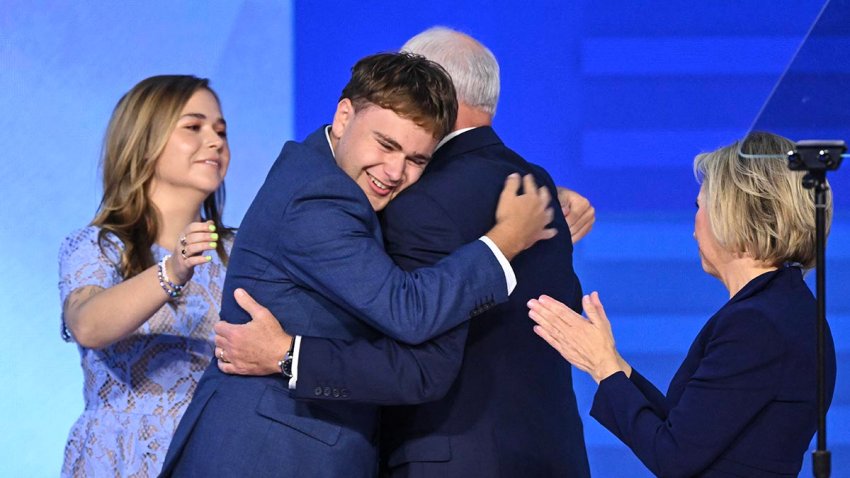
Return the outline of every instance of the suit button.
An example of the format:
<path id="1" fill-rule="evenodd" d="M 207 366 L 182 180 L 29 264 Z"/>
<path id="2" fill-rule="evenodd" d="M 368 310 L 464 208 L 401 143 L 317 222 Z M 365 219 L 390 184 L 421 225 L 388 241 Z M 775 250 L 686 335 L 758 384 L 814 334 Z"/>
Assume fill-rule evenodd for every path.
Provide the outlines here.
<path id="1" fill-rule="evenodd" d="M 340 397 L 340 390 L 336 388 L 334 388 L 332 392 L 333 397 L 338 398 Z"/>
<path id="2" fill-rule="evenodd" d="M 316 387 L 314 390 L 314 395 L 317 396 L 321 396 L 322 394 L 322 388 L 320 387 Z"/>
<path id="3" fill-rule="evenodd" d="M 346 398 L 349 396 L 349 392 L 347 389 L 343 388 L 340 392 L 341 392 L 341 396 L 344 398 Z"/>
<path id="4" fill-rule="evenodd" d="M 331 395 L 331 391 L 330 387 L 324 387 L 323 391 L 323 395 L 327 397 Z"/>

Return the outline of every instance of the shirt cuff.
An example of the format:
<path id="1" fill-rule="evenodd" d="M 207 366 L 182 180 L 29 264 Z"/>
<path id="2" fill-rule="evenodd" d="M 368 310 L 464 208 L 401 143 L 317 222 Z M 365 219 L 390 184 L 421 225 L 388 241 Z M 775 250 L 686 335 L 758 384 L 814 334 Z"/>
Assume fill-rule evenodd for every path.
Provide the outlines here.
<path id="1" fill-rule="evenodd" d="M 293 347 L 293 351 L 292 370 L 292 377 L 290 378 L 288 386 L 290 390 L 296 389 L 298 372 L 299 354 L 301 342 L 301 336 L 297 334 L 294 338 L 295 342 Z"/>
<path id="2" fill-rule="evenodd" d="M 487 245 L 495 256 L 502 268 L 504 273 L 507 286 L 507 292 L 509 296 L 514 290 L 517 284 L 517 280 L 514 272 L 508 260 L 492 240 L 485 235 L 478 238 Z"/>

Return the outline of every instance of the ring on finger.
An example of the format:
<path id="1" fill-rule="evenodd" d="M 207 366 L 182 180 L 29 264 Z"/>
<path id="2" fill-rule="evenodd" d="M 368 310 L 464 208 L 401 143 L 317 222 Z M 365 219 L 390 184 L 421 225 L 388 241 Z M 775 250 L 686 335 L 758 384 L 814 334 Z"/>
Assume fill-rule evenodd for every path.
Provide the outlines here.
<path id="1" fill-rule="evenodd" d="M 185 235 L 181 235 L 179 239 L 180 244 L 185 248 L 187 245 L 187 240 Z"/>
<path id="2" fill-rule="evenodd" d="M 184 260 L 187 260 L 188 258 L 185 247 L 182 249 L 181 250 L 181 255 Z"/>

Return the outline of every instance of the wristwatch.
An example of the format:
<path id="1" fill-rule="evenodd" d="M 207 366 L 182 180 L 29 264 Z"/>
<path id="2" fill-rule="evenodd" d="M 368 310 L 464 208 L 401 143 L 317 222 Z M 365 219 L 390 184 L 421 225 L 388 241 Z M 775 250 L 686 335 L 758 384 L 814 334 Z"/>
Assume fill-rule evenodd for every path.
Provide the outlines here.
<path id="1" fill-rule="evenodd" d="M 295 337 L 292 337 L 291 344 L 289 350 L 285 354 L 282 359 L 278 361 L 278 365 L 283 376 L 288 379 L 292 379 L 292 367 L 293 355 L 295 343 Z"/>

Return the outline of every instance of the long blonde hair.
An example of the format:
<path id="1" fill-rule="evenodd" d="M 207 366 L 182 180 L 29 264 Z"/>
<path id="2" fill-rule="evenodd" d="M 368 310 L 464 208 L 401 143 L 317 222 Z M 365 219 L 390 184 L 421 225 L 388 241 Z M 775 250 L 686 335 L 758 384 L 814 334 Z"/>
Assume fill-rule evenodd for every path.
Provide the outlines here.
<path id="1" fill-rule="evenodd" d="M 98 211 L 91 224 L 100 227 L 99 242 L 102 250 L 110 232 L 118 237 L 124 245 L 119 270 L 125 279 L 136 275 L 154 264 L 151 248 L 159 232 L 159 212 L 149 198 L 149 187 L 155 172 L 156 160 L 163 151 L 183 108 L 195 92 L 201 89 L 209 90 L 218 99 L 208 80 L 189 75 L 163 75 L 148 78 L 138 83 L 120 99 L 113 112 L 105 135 L 102 156 L 103 194 Z M 202 220 L 213 220 L 223 238 L 233 233 L 223 225 L 221 219 L 225 196 L 225 187 L 223 181 L 218 190 L 204 200 L 201 213 Z M 222 241 L 218 241 L 216 252 L 226 265 L 228 257 Z"/>

